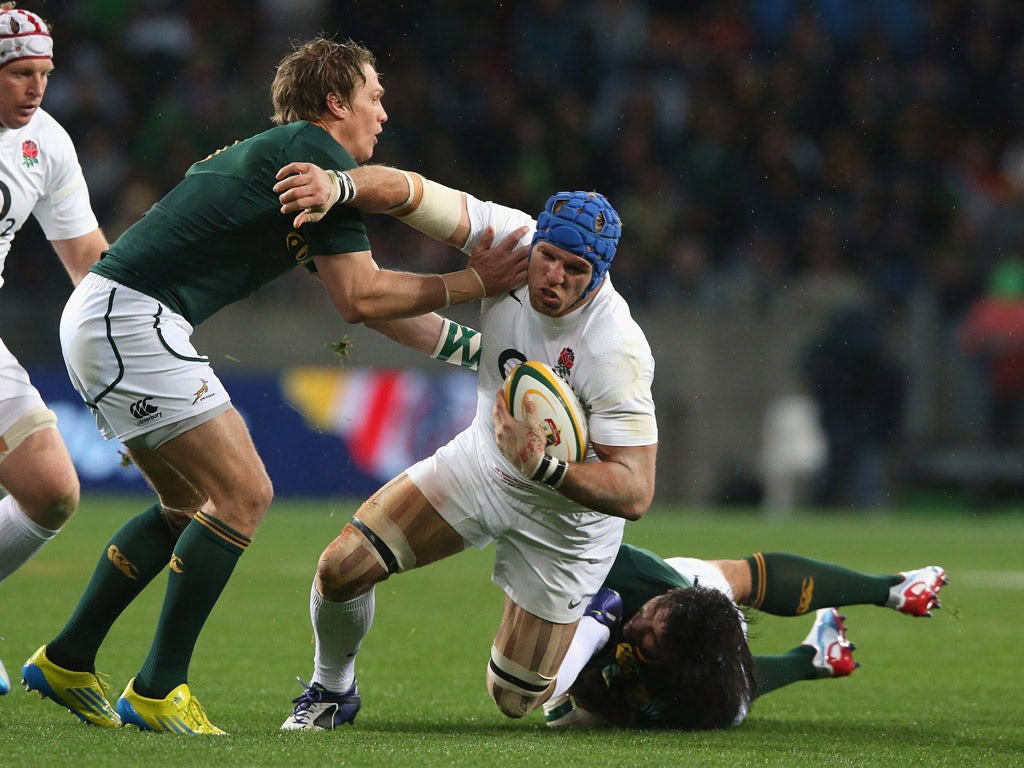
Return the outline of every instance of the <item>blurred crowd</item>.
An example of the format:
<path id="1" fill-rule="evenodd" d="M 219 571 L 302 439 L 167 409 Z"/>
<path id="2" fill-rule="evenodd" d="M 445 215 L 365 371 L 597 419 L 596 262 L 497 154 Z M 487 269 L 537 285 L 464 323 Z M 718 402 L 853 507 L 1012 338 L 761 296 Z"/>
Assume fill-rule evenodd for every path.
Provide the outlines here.
<path id="1" fill-rule="evenodd" d="M 959 316 L 982 289 L 992 264 L 1021 247 L 1024 195 L 1024 9 L 1018 0 L 528 0 L 484 3 L 465 0 L 328 2 L 324 0 L 82 0 L 24 3 L 53 24 L 57 67 L 44 103 L 75 138 L 101 223 L 113 239 L 179 179 L 192 161 L 270 125 L 269 82 L 290 41 L 323 33 L 362 41 L 377 53 L 389 118 L 373 161 L 416 169 L 446 184 L 534 212 L 555 188 L 597 188 L 608 195 L 624 218 L 623 246 L 614 271 L 617 286 L 640 308 L 687 302 L 713 311 L 764 310 L 792 283 L 819 281 L 898 311 L 918 289 L 931 290 L 948 318 Z M 374 238 L 375 254 L 383 264 L 436 271 L 454 254 L 426 247 L 402 228 L 374 222 L 387 236 Z M 11 259 L 7 268 L 41 284 L 51 279 L 25 259 Z"/>

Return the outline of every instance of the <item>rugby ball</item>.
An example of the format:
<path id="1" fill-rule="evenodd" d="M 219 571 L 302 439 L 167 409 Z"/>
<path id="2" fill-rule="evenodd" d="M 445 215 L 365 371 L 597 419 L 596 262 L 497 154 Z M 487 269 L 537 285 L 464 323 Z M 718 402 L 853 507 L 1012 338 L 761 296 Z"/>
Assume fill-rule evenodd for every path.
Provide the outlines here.
<path id="1" fill-rule="evenodd" d="M 518 365 L 509 372 L 504 383 L 504 395 L 512 416 L 518 421 L 522 421 L 525 410 L 524 399 L 529 395 L 533 396 L 538 418 L 545 430 L 547 442 L 545 452 L 552 457 L 571 462 L 583 461 L 587 453 L 588 433 L 585 412 L 572 388 L 545 363 L 537 361 L 528 361 Z"/>

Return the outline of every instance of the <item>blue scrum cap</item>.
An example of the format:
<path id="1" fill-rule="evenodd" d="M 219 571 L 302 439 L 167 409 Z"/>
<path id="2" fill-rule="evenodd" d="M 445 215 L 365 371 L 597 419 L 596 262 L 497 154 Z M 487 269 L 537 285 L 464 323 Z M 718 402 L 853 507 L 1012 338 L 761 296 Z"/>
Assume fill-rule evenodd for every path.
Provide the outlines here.
<path id="1" fill-rule="evenodd" d="M 579 256 L 590 262 L 593 268 L 592 278 L 583 296 L 598 286 L 611 264 L 621 232 L 621 221 L 618 214 L 603 195 L 595 192 L 577 191 L 557 193 L 549 198 L 542 213 L 538 217 L 533 243 L 543 240 Z"/>

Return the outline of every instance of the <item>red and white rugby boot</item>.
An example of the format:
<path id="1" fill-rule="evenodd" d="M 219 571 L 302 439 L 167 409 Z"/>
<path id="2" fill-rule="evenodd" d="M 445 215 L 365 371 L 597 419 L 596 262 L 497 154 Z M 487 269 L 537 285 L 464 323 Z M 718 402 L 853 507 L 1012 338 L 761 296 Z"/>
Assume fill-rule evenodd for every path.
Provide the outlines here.
<path id="1" fill-rule="evenodd" d="M 941 608 L 939 597 L 939 591 L 948 581 L 945 571 L 939 566 L 932 565 L 920 569 L 899 573 L 903 580 L 891 587 L 886 605 L 903 613 L 914 616 L 930 617 L 932 610 Z"/>
<path id="2" fill-rule="evenodd" d="M 824 608 L 816 611 L 816 618 L 808 635 L 802 644 L 815 649 L 813 664 L 818 678 L 849 676 L 860 664 L 854 661 L 852 654 L 856 646 L 847 639 L 843 619 L 834 608 Z"/>

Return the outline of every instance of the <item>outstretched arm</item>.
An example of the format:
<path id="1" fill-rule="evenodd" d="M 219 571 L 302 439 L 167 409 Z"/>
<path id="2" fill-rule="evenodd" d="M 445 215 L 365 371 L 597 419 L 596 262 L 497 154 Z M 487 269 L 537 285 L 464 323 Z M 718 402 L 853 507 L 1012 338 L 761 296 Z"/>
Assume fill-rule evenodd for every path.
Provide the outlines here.
<path id="1" fill-rule="evenodd" d="M 379 306 L 386 297 L 396 291 L 403 294 L 399 304 L 415 309 L 401 314 L 406 316 L 500 294 L 525 281 L 528 249 L 517 245 L 529 230 L 525 225 L 510 233 L 493 247 L 494 230 L 483 232 L 474 247 L 466 269 L 440 276 L 441 281 L 425 287 L 421 277 L 378 269 L 369 252 L 317 258 L 317 267 L 337 307 L 349 322 L 396 318 L 393 308 Z M 281 168 L 274 188 L 282 203 L 281 213 L 298 213 L 294 222 L 297 227 L 308 221 L 317 221 L 336 201 L 351 205 L 365 212 L 386 212 L 440 241 L 463 248 L 471 232 L 465 194 L 423 178 L 417 174 L 383 166 L 364 166 L 347 171 L 326 171 L 310 163 L 296 162 Z M 344 192 L 339 199 L 335 187 L 339 178 L 344 180 Z M 320 264 L 328 258 L 335 264 L 333 269 Z M 408 291 L 419 291 L 412 297 Z"/>
<path id="2" fill-rule="evenodd" d="M 367 165 L 344 171 L 325 170 L 314 164 L 305 162 L 293 162 L 279 170 L 274 190 L 279 196 L 282 214 L 295 214 L 294 225 L 297 229 L 308 221 L 317 221 L 334 205 L 339 203 L 353 206 L 365 213 L 385 213 L 396 217 L 440 241 L 461 248 L 466 244 L 470 229 L 470 222 L 464 193 L 429 180 L 419 174 L 381 165 Z"/>

